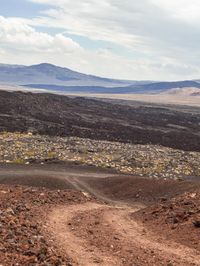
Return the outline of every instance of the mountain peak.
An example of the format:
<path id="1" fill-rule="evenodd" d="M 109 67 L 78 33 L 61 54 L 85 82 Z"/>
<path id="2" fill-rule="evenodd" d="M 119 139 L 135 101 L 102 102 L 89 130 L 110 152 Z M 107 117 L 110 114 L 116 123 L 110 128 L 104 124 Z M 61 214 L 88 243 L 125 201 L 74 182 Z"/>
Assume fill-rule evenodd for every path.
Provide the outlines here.
<path id="1" fill-rule="evenodd" d="M 61 68 L 61 67 L 48 63 L 39 63 L 41 64 L 37 64 L 29 66 L 30 68 L 41 69 L 52 69 Z"/>
<path id="2" fill-rule="evenodd" d="M 80 73 L 71 69 L 54 65 L 49 63 L 42 63 L 28 66 L 6 65 L 0 65 L 0 84 L 9 84 L 20 85 L 35 84 L 39 85 L 43 84 L 47 84 L 63 86 L 94 86 L 113 87 L 123 85 L 130 85 L 133 83 L 129 81 L 123 81 L 104 78 L 98 77 L 91 75 Z"/>

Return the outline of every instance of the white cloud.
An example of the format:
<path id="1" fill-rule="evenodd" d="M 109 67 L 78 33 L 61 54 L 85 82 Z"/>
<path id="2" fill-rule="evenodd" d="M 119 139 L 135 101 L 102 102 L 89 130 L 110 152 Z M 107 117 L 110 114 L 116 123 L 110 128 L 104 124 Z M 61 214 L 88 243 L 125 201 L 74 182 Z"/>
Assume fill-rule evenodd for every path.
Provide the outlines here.
<path id="1" fill-rule="evenodd" d="M 189 11 L 186 14 L 187 19 L 191 21 L 194 17 L 194 12 L 199 15 L 200 7 L 196 0 L 189 1 L 183 0 L 171 0 L 167 1 L 159 0 L 142 0 L 138 1 L 134 0 L 104 0 L 100 1 L 94 0 L 78 0 L 74 1 L 68 0 L 60 0 L 54 2 L 50 0 L 30 0 L 33 2 L 50 4 L 52 7 L 41 14 L 41 18 L 36 18 L 29 22 L 34 25 L 40 25 L 61 28 L 70 33 L 88 37 L 92 40 L 103 40 L 108 41 L 122 45 L 133 51 L 152 54 L 152 55 L 174 57 L 178 56 L 181 58 L 183 52 L 197 52 L 199 56 L 199 49 L 198 44 L 200 40 L 200 28 L 184 21 L 180 21 L 179 17 L 183 16 L 184 12 Z"/>
<path id="2" fill-rule="evenodd" d="M 92 73 L 98 75 L 127 78 L 132 79 L 170 79 L 193 78 L 198 77 L 199 73 L 200 64 L 198 59 L 200 55 L 199 45 L 200 39 L 200 22 L 199 15 L 200 9 L 199 0 L 138 0 L 78 0 L 74 1 L 68 0 L 26 0 L 39 4 L 48 4 L 47 9 L 40 14 L 40 16 L 30 19 L 4 18 L 0 16 L 0 47 L 7 54 L 0 53 L 0 59 L 9 58 L 5 60 L 10 60 L 11 56 L 17 61 L 24 62 L 27 58 L 28 51 L 32 51 L 27 61 L 31 63 L 36 63 L 40 60 L 67 66 L 83 72 Z M 52 35 L 38 31 L 36 26 L 55 28 L 59 31 L 87 37 L 92 41 L 97 40 L 106 41 L 110 42 L 110 46 L 118 44 L 128 51 L 127 55 L 119 56 L 116 51 L 101 49 L 95 51 L 91 49 L 84 49 L 70 38 L 67 38 L 64 33 Z M 13 53 L 16 49 L 19 53 Z M 132 58 L 128 57 L 132 52 Z"/>
<path id="3" fill-rule="evenodd" d="M 192 23 L 200 22 L 200 16 L 199 18 L 200 9 L 199 0 L 189 0 L 191 1 L 185 0 L 170 0 L 166 1 L 158 0 L 150 0 L 150 2 L 156 5 L 162 9 L 168 12 L 169 16 L 171 13 L 171 16 L 178 19 L 183 20 L 191 24 Z"/>
<path id="4" fill-rule="evenodd" d="M 73 39 L 67 38 L 61 34 L 57 34 L 54 36 L 49 35 L 49 34 L 36 31 L 35 29 L 25 24 L 22 20 L 18 19 L 10 18 L 5 18 L 0 15 L 0 47 L 6 49 L 10 48 L 10 49 L 27 51 L 50 52 L 72 52 L 78 49 L 81 49 L 79 45 L 72 40 Z"/>

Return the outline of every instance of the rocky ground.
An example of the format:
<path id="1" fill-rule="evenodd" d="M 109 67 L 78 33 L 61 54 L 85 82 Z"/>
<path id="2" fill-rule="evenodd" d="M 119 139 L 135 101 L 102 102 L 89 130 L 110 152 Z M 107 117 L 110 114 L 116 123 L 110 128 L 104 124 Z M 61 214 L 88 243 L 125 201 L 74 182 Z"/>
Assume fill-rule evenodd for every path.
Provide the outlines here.
<path id="1" fill-rule="evenodd" d="M 159 234 L 164 235 L 165 239 L 172 240 L 176 242 L 187 246 L 191 248 L 192 247 L 199 251 L 200 251 L 200 244 L 199 240 L 200 230 L 200 190 L 195 189 L 191 192 L 186 192 L 181 195 L 170 200 L 170 201 L 163 199 L 156 205 L 141 211 L 136 214 L 131 215 L 133 219 L 137 219 L 143 222 L 144 226 L 155 233 Z"/>
<path id="2" fill-rule="evenodd" d="M 143 144 L 147 145 L 150 144 L 159 145 L 189 151 L 200 151 L 200 108 L 188 106 L 179 107 L 175 105 L 160 105 L 131 102 L 112 101 L 108 102 L 104 101 L 78 97 L 68 97 L 60 95 L 43 93 L 39 94 L 35 93 L 15 92 L 0 91 L 0 132 L 4 131 L 13 132 L 33 132 L 41 135 L 60 136 L 72 136 L 97 140 L 117 141 L 122 143 Z"/>
<path id="3" fill-rule="evenodd" d="M 85 183 L 85 190 L 79 191 L 67 189 L 64 183 L 62 190 L 57 190 L 57 183 L 60 184 L 60 176 L 61 172 L 57 172 L 57 178 L 53 178 L 50 191 L 47 187 L 51 175 L 43 187 L 37 187 L 38 179 L 33 175 L 31 181 L 28 169 L 27 172 L 28 182 L 35 183 L 35 187 L 18 185 L 0 185 L 0 261 L 2 266 L 18 266 L 22 265 L 29 266 L 95 266 L 99 265 L 106 266 L 153 266 L 200 266 L 199 228 L 200 224 L 199 217 L 199 203 L 200 195 L 199 184 L 185 181 L 143 179 L 142 178 L 130 180 L 123 183 L 125 176 L 121 178 L 121 190 L 126 191 L 132 188 L 131 202 L 118 188 L 115 193 L 115 198 L 112 198 L 113 187 L 106 185 L 108 179 L 103 176 L 95 178 L 99 181 L 105 179 L 104 189 L 108 189 L 106 195 L 101 187 L 90 185 L 80 173 L 75 188 L 79 189 L 78 185 Z M 8 166 L 7 180 L 13 173 Z M 119 179 L 119 175 L 113 175 L 110 179 Z M 25 177 L 21 167 L 19 174 Z M 110 196 L 110 201 L 103 201 L 104 195 L 107 200 Z M 149 190 L 150 187 L 155 189 L 150 194 Z M 38 174 L 42 179 L 42 171 Z M 69 174 L 68 180 L 72 180 Z M 152 201 L 152 193 L 155 195 Z M 137 196 L 138 190 L 141 195 Z M 93 196 L 88 192 L 92 191 Z"/>
<path id="4" fill-rule="evenodd" d="M 157 179 L 137 177 L 129 175 L 120 174 L 110 170 L 88 166 L 82 166 L 70 163 L 52 163 L 43 160 L 38 164 L 0 164 L 0 264 L 4 266 L 17 266 L 21 265 L 30 266 L 98 266 L 124 266 L 195 266 L 200 265 L 199 230 L 199 212 L 200 186 L 199 182 L 190 180 Z"/>
<path id="5" fill-rule="evenodd" d="M 83 203 L 87 201 L 83 194 L 81 192 L 71 191 L 52 191 L 46 189 L 17 186 L 12 186 L 0 185 L 0 264 L 3 266 L 12 266 L 22 265 L 26 266 L 37 265 L 49 266 L 60 265 L 72 265 L 72 262 L 66 254 L 61 253 L 47 237 L 45 237 L 44 230 L 44 221 L 46 213 L 50 211 L 53 206 L 65 204 L 66 206 L 74 204 Z"/>
<path id="6" fill-rule="evenodd" d="M 199 108 L 190 107 L 150 106 L 139 103 L 131 105 L 114 102 L 110 103 L 82 98 L 71 98 L 57 95 L 24 93 L 20 92 L 10 93 L 1 91 L 0 101 L 0 266 L 94 266 L 98 265 L 107 266 L 195 266 L 200 265 L 200 247 L 199 243 L 200 225 L 200 134 L 199 136 L 200 124 Z"/>
<path id="7" fill-rule="evenodd" d="M 32 164 L 35 163 L 42 164 L 64 162 L 74 162 L 78 164 L 108 168 L 124 173 L 153 178 L 163 177 L 161 178 L 180 179 L 186 177 L 194 177 L 200 176 L 200 152 L 195 152 L 183 151 L 156 145 L 138 145 L 96 140 L 77 138 L 79 137 L 53 137 L 28 134 L 4 132 L 0 134 L 0 163 Z"/>

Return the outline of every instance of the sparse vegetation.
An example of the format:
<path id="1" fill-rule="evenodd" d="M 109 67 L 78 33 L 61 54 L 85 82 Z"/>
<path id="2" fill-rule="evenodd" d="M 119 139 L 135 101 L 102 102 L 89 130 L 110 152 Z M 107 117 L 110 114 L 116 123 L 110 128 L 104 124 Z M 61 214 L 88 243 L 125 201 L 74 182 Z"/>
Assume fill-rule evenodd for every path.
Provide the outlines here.
<path id="1" fill-rule="evenodd" d="M 21 158 L 16 158 L 18 159 L 14 159 L 12 162 L 12 163 L 19 164 L 24 164 L 26 161 L 25 160 Z"/>

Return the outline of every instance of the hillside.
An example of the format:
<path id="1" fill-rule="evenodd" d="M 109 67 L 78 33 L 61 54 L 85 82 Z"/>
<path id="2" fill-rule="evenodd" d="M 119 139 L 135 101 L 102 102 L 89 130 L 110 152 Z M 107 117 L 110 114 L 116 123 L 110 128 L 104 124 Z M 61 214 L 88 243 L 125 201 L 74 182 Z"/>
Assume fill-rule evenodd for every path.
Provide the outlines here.
<path id="1" fill-rule="evenodd" d="M 51 64 L 43 63 L 41 64 L 28 66 L 14 65 L 8 65 L 0 64 L 0 83 L 3 84 L 17 85 L 36 84 L 47 84 L 63 86 L 102 86 L 109 87 L 130 85 L 136 82 L 123 81 L 98 77 L 90 75 L 83 74 L 66 68 L 60 67 Z"/>
<path id="2" fill-rule="evenodd" d="M 103 78 L 91 75 L 88 75 L 74 71 L 68 68 L 65 68 L 45 63 L 30 66 L 10 65 L 0 64 L 0 85 L 24 86 L 30 88 L 43 89 L 51 91 L 77 93 L 87 93 L 92 94 L 96 93 L 105 94 L 158 94 L 174 89 L 190 88 L 192 87 L 200 90 L 200 84 L 198 80 L 190 80 L 171 82 L 138 81 L 134 80 L 130 81 L 113 79 Z"/>
<path id="3" fill-rule="evenodd" d="M 21 132 L 31 132 L 45 135 L 60 136 L 76 136 L 86 138 L 116 141 L 137 144 L 157 144 L 169 147 L 187 150 L 200 151 L 200 119 L 199 112 L 192 112 L 193 108 L 179 109 L 167 107 L 141 104 L 136 103 L 131 106 L 118 104 L 77 97 L 73 98 L 51 94 L 43 94 L 0 91 L 0 131 Z"/>
<path id="4" fill-rule="evenodd" d="M 35 265 L 56 265 L 60 266 L 97 265 L 107 266 L 124 265 L 130 266 L 134 265 L 149 266 L 171 265 L 178 266 L 198 266 L 200 257 L 198 235 L 200 189 L 198 182 L 148 179 L 110 173 L 104 170 L 62 165 L 9 165 L 1 165 L 0 180 L 0 190 L 1 210 L 0 221 L 1 225 L 0 236 L 0 255 L 1 263 L 6 266 L 15 265 L 22 265 L 26 266 Z"/>

